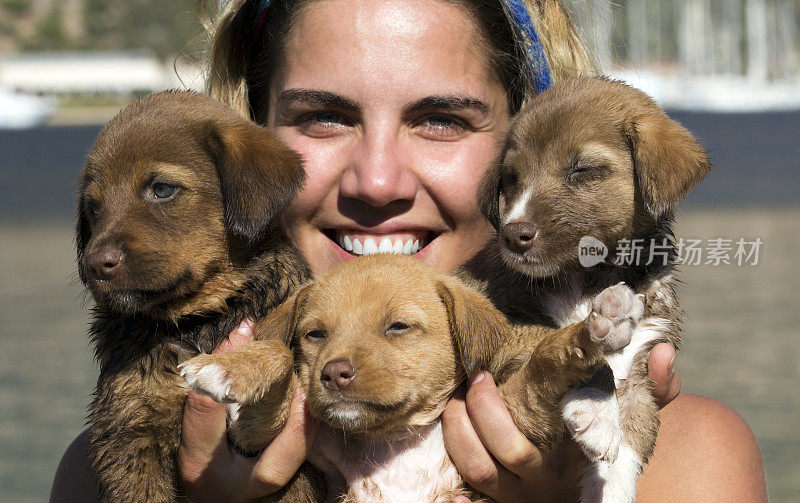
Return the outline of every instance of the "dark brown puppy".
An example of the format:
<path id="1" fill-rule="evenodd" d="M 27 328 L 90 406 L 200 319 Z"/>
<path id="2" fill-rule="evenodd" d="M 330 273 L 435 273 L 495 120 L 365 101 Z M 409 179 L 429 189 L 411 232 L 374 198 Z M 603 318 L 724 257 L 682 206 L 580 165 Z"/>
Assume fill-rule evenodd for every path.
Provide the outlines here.
<path id="1" fill-rule="evenodd" d="M 645 298 L 645 314 L 638 326 L 629 325 L 631 344 L 607 356 L 616 381 L 617 396 L 592 387 L 580 388 L 564 398 L 564 417 L 579 444 L 595 463 L 583 486 L 583 501 L 634 501 L 636 478 L 653 450 L 658 428 L 658 409 L 650 391 L 646 365 L 650 350 L 657 342 L 679 343 L 682 313 L 675 292 L 673 237 L 671 227 L 674 208 L 711 169 L 708 157 L 689 132 L 673 121 L 645 94 L 625 84 L 603 78 L 582 78 L 561 82 L 537 97 L 515 118 L 502 162 L 484 180 L 482 198 L 484 209 L 501 232 L 491 249 L 472 263 L 467 272 L 478 279 L 490 298 L 513 319 L 525 324 L 530 313 L 543 313 L 550 324 L 563 327 L 585 318 L 593 300 L 604 288 L 623 282 Z M 504 265 L 486 269 L 486 261 L 500 256 Z M 604 262 L 601 255 L 604 247 L 609 255 Z"/>
<path id="2" fill-rule="evenodd" d="M 459 494 L 481 499 L 480 495 L 468 491 L 444 449 L 439 418 L 450 396 L 466 376 L 488 368 L 499 378 L 501 393 L 527 436 L 543 450 L 554 446 L 563 431 L 559 402 L 571 386 L 588 377 L 602 364 L 606 345 L 621 312 L 613 303 L 639 302 L 627 288 L 615 288 L 587 319 L 563 329 L 512 326 L 487 298 L 461 281 L 432 269 L 413 258 L 400 255 L 373 255 L 346 261 L 301 291 L 257 324 L 261 339 L 236 351 L 217 355 L 201 355 L 181 364 L 181 373 L 193 388 L 220 401 L 241 403 L 232 436 L 252 450 L 264 447 L 260 429 L 276 429 L 286 419 L 275 402 L 290 400 L 285 388 L 305 387 L 310 413 L 324 423 L 309 459 L 325 477 L 329 492 L 341 502 L 450 502 Z M 298 375 L 291 373 L 292 353 Z"/>
<path id="3" fill-rule="evenodd" d="M 89 455 L 104 501 L 133 502 L 166 502 L 175 500 L 175 457 L 180 439 L 182 409 L 187 390 L 178 373 L 174 343 L 209 353 L 245 316 L 260 318 L 285 299 L 293 288 L 310 277 L 306 265 L 276 225 L 277 217 L 305 180 L 300 159 L 267 131 L 216 102 L 195 93 L 172 91 L 156 94 L 131 104 L 107 124 L 90 150 L 80 183 L 77 230 L 78 265 L 80 276 L 96 301 L 91 334 L 101 371 L 89 416 Z"/>

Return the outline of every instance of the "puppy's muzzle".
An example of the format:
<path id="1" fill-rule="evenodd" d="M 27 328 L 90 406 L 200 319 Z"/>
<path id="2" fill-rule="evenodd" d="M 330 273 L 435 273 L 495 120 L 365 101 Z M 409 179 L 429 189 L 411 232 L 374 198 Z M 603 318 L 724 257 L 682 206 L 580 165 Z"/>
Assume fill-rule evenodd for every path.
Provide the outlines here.
<path id="1" fill-rule="evenodd" d="M 523 254 L 532 248 L 540 233 L 538 228 L 533 222 L 527 221 L 518 221 L 504 225 L 501 231 L 505 246 L 511 251 L 519 254 Z"/>
<path id="2" fill-rule="evenodd" d="M 324 387 L 330 391 L 337 392 L 341 391 L 348 387 L 355 376 L 355 369 L 350 361 L 345 359 L 331 361 L 326 363 L 322 370 L 321 380 Z"/>
<path id="3" fill-rule="evenodd" d="M 86 255 L 86 265 L 93 279 L 98 280 L 112 280 L 117 276 L 122 268 L 122 264 L 124 255 L 121 249 L 112 245 L 104 245 Z"/>

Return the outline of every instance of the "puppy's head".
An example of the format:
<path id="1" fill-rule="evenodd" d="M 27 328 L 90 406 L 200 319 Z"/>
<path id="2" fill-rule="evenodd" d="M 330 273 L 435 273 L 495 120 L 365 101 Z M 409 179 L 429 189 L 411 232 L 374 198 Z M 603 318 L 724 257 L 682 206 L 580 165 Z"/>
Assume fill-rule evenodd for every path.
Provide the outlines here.
<path id="1" fill-rule="evenodd" d="M 491 356 L 499 345 L 503 317 L 486 299 L 454 279 L 441 275 L 413 258 L 393 255 L 374 255 L 347 261 L 316 282 L 302 289 L 295 297 L 291 313 L 286 316 L 286 338 L 295 355 L 298 372 L 307 391 L 311 413 L 332 426 L 350 433 L 378 434 L 408 426 L 428 424 L 440 415 L 447 400 L 465 374 L 487 367 Z"/>
<path id="2" fill-rule="evenodd" d="M 619 239 L 636 239 L 670 217 L 675 207 L 709 171 L 711 166 L 706 153 L 688 131 L 672 120 L 645 94 L 622 83 L 602 78 L 577 78 L 559 83 L 537 97 L 517 116 L 511 130 L 502 162 L 487 174 L 482 183 L 480 198 L 483 210 L 499 230 L 502 254 L 509 265 L 530 276 L 546 278 L 568 267 L 578 267 L 578 245 L 582 236 L 592 235 L 612 250 Z"/>
<path id="3" fill-rule="evenodd" d="M 236 287 L 236 271 L 270 241 L 278 214 L 302 185 L 304 174 L 298 156 L 276 140 L 271 133 L 216 102 L 195 93 L 168 91 L 132 103 L 108 123 L 90 149 L 80 182 L 76 241 L 80 276 L 98 303 L 126 313 L 144 312 L 168 318 L 219 307 Z"/>

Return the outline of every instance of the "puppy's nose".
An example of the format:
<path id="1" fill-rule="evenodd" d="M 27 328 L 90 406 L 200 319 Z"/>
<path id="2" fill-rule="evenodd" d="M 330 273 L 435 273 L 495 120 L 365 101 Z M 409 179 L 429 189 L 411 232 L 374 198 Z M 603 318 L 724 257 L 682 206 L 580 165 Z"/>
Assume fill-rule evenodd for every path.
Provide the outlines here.
<path id="1" fill-rule="evenodd" d="M 342 359 L 328 362 L 323 369 L 321 379 L 324 387 L 332 391 L 340 391 L 347 387 L 355 376 L 355 369 L 349 360 Z"/>
<path id="2" fill-rule="evenodd" d="M 502 229 L 502 236 L 507 247 L 512 251 L 518 253 L 523 253 L 531 248 L 539 234 L 539 230 L 537 226 L 531 222 L 527 221 L 521 221 L 519 222 L 514 222 L 504 225 Z"/>
<path id="3" fill-rule="evenodd" d="M 86 258 L 87 265 L 94 279 L 99 280 L 110 280 L 118 273 L 123 254 L 119 248 L 111 245 L 104 245 L 89 254 Z"/>

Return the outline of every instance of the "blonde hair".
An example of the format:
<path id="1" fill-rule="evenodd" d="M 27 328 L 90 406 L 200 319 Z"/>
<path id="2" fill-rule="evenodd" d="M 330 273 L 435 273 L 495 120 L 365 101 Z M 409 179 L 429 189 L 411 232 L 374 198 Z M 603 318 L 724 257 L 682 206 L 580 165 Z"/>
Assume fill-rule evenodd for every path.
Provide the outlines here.
<path id="1" fill-rule="evenodd" d="M 287 33 L 304 8 L 315 0 L 273 0 L 267 10 L 263 25 L 259 26 L 259 0 L 230 0 L 220 6 L 220 0 L 199 0 L 198 8 L 211 43 L 207 66 L 206 90 L 208 94 L 254 120 L 263 121 L 266 115 L 270 82 L 275 68 L 281 63 L 284 41 Z M 482 44 L 499 80 L 508 93 L 510 109 L 514 113 L 535 94 L 526 64 L 523 46 L 516 34 L 506 13 L 501 0 L 444 0 L 456 3 L 470 13 L 483 35 Z M 559 0 L 524 0 L 525 5 L 541 43 L 554 81 L 595 72 L 568 12 Z"/>

